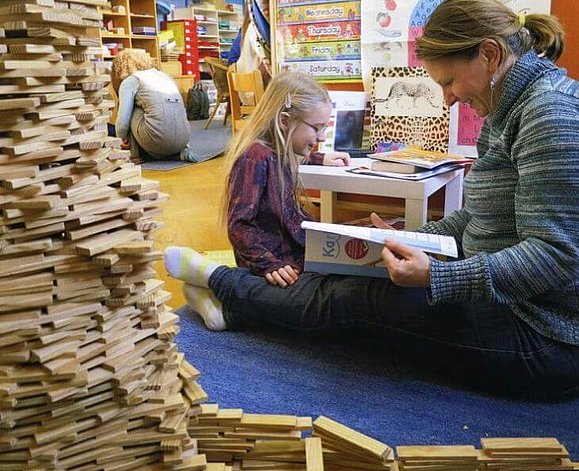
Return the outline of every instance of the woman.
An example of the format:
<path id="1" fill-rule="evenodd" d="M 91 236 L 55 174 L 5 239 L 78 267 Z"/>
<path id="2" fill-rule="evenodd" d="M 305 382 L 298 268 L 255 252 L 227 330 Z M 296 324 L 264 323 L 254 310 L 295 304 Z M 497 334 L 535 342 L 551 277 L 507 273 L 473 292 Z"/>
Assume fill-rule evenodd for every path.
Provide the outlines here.
<path id="1" fill-rule="evenodd" d="M 548 59 L 558 59 L 563 47 L 563 31 L 557 20 L 547 15 L 518 16 L 496 0 L 446 0 L 435 9 L 417 43 L 417 53 L 429 74 L 441 85 L 447 104 L 466 103 L 486 119 L 478 143 L 479 156 L 465 180 L 465 206 L 444 219 L 424 225 L 420 231 L 454 236 L 461 251 L 461 259 L 443 262 L 430 258 L 424 253 L 390 240 L 381 252 L 391 280 L 305 274 L 287 290 L 276 290 L 242 270 L 234 270 L 211 263 L 201 256 L 190 257 L 189 272 L 184 281 L 211 289 L 213 313 L 232 329 L 247 319 L 307 331 L 362 325 L 384 333 L 392 343 L 482 388 L 553 395 L 569 394 L 579 389 L 579 211 L 579 94 L 579 85 Z"/>
<path id="2" fill-rule="evenodd" d="M 182 98 L 174 81 L 164 73 L 156 69 L 154 61 L 145 51 L 127 49 L 120 52 L 113 60 L 111 78 L 111 82 L 119 98 L 117 119 L 115 125 L 117 137 L 123 138 L 123 146 L 130 147 L 132 156 L 144 160 L 160 159 L 181 160 L 193 160 L 187 145 L 190 137 L 190 128 Z"/>

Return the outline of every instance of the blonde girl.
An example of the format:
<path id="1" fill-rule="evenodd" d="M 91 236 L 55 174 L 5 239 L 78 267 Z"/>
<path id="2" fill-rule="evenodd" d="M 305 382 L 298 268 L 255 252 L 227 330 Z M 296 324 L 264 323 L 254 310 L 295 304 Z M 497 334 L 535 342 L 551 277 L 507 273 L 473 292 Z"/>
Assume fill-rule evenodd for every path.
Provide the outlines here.
<path id="1" fill-rule="evenodd" d="M 303 269 L 305 236 L 301 223 L 312 218 L 299 204 L 298 168 L 300 164 L 343 166 L 350 164 L 350 154 L 340 152 L 323 154 L 313 151 L 325 138 L 325 132 L 332 108 L 328 92 L 308 75 L 292 72 L 284 72 L 274 77 L 268 86 L 254 113 L 235 137 L 225 157 L 227 178 L 222 205 L 221 218 L 226 225 L 238 266 L 248 269 L 255 275 L 262 276 L 272 285 L 286 287 L 295 283 Z M 191 257 L 194 251 L 183 247 L 170 247 L 165 254 L 166 268 L 173 277 L 188 281 L 188 266 L 195 261 Z M 200 311 L 205 311 L 202 305 L 208 294 L 190 284 L 185 284 L 184 293 L 189 303 Z"/>
<path id="2" fill-rule="evenodd" d="M 305 237 L 301 223 L 312 218 L 299 204 L 298 168 L 300 164 L 311 164 L 341 166 L 349 165 L 349 155 L 345 153 L 335 153 L 321 154 L 313 151 L 319 143 L 325 140 L 325 132 L 331 112 L 331 102 L 326 89 L 306 74 L 287 72 L 278 75 L 272 80 L 253 114 L 236 137 L 226 155 L 227 177 L 222 213 L 227 216 L 228 237 L 233 246 L 238 266 L 248 268 L 252 273 L 265 277 L 269 283 L 283 287 L 294 283 L 303 269 Z"/>

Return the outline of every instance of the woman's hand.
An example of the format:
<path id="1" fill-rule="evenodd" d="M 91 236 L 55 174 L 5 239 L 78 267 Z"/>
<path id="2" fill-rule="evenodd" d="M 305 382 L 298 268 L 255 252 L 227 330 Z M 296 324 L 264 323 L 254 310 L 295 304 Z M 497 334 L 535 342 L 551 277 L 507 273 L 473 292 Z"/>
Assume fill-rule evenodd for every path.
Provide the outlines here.
<path id="1" fill-rule="evenodd" d="M 382 259 L 389 273 L 390 278 L 393 283 L 402 287 L 430 287 L 430 258 L 423 252 L 396 241 L 392 240 L 387 240 L 381 253 Z"/>
<path id="2" fill-rule="evenodd" d="M 349 153 L 345 152 L 329 152 L 324 155 L 323 162 L 323 166 L 338 166 L 336 167 L 348 166 L 350 165 L 351 159 Z"/>
<path id="3" fill-rule="evenodd" d="M 121 148 L 122 150 L 126 150 L 130 149 L 130 139 L 126 138 L 122 138 L 121 144 Z"/>
<path id="4" fill-rule="evenodd" d="M 275 286 L 279 286 L 284 288 L 289 285 L 293 285 L 298 279 L 299 271 L 296 269 L 288 265 L 272 272 L 266 274 L 265 277 L 267 281 L 271 284 Z"/>
<path id="5" fill-rule="evenodd" d="M 370 215 L 370 219 L 373 225 L 377 228 L 381 229 L 385 229 L 396 230 L 393 226 L 391 226 L 384 221 L 377 213 L 373 212 Z"/>

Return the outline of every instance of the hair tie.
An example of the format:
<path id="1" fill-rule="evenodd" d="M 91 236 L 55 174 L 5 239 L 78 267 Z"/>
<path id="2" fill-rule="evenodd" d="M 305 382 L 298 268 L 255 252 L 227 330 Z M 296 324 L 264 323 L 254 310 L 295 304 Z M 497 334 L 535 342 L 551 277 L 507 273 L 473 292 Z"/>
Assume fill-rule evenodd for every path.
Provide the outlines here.
<path id="1" fill-rule="evenodd" d="M 291 96 L 288 92 L 288 95 L 286 95 L 285 101 L 285 105 L 284 103 L 286 109 L 290 109 L 292 105 L 291 98 Z"/>
<path id="2" fill-rule="evenodd" d="M 523 28 L 525 25 L 526 17 L 523 13 L 519 13 L 518 16 L 518 22 L 520 27 Z"/>

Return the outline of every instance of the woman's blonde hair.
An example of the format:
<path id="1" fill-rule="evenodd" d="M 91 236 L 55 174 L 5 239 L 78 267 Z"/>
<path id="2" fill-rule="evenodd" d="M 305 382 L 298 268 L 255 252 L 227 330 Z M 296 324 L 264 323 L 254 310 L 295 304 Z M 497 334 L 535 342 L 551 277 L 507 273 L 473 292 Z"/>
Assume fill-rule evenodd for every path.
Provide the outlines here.
<path id="1" fill-rule="evenodd" d="M 117 92 L 122 81 L 129 76 L 138 71 L 151 69 L 156 67 L 156 64 L 153 58 L 145 51 L 133 49 L 124 49 L 115 56 L 112 63 L 111 78 L 111 83 Z"/>
<path id="2" fill-rule="evenodd" d="M 299 184 L 298 173 L 301 157 L 293 150 L 292 139 L 297 126 L 301 121 L 306 119 L 309 113 L 316 108 L 324 104 L 332 104 L 326 89 L 312 78 L 306 74 L 294 72 L 282 72 L 275 76 L 268 85 L 254 112 L 247 121 L 243 127 L 235 136 L 225 155 L 225 162 L 227 179 L 221 207 L 221 222 L 226 223 L 228 209 L 229 205 L 230 181 L 229 175 L 234 164 L 253 143 L 260 142 L 272 149 L 278 157 L 277 161 L 280 193 L 283 204 L 284 186 L 284 173 L 288 168 L 292 178 L 294 200 L 297 201 L 301 188 Z M 282 125 L 283 112 L 288 114 L 287 124 Z"/>
<path id="3" fill-rule="evenodd" d="M 471 59 L 477 54 L 482 43 L 489 38 L 498 42 L 501 52 L 501 62 L 510 54 L 519 57 L 533 48 L 537 53 L 555 61 L 560 57 L 564 46 L 564 29 L 555 17 L 543 14 L 519 15 L 498 0 L 444 0 L 434 11 L 427 22 L 422 36 L 416 39 L 416 51 L 419 59 L 428 61 L 446 58 Z"/>

